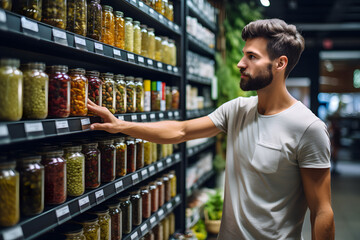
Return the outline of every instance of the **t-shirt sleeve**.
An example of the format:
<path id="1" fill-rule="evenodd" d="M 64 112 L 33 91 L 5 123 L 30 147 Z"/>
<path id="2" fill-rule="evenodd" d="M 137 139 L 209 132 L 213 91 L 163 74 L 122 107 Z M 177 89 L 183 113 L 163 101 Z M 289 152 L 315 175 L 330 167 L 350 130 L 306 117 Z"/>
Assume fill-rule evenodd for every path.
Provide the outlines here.
<path id="1" fill-rule="evenodd" d="M 218 128 L 222 131 L 226 133 L 227 133 L 227 128 L 228 120 L 227 122 L 228 116 L 228 112 L 229 106 L 231 103 L 231 101 L 221 105 L 221 106 L 214 111 L 208 115 L 215 125 Z"/>
<path id="2" fill-rule="evenodd" d="M 311 124 L 305 132 L 301 139 L 299 143 L 298 152 L 298 160 L 300 168 L 330 168 L 330 143 L 329 134 L 327 130 L 326 126 L 321 120 L 317 120 Z"/>

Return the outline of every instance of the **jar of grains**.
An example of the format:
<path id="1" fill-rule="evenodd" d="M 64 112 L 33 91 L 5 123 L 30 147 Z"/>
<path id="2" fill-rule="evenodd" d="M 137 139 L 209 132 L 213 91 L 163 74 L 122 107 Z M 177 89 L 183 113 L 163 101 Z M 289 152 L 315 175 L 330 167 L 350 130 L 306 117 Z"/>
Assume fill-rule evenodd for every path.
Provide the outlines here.
<path id="1" fill-rule="evenodd" d="M 125 142 L 125 137 L 118 137 L 120 138 L 115 138 L 114 143 L 116 150 L 116 176 L 119 177 L 125 176 L 127 172 L 127 146 Z"/>
<path id="2" fill-rule="evenodd" d="M 101 76 L 102 82 L 103 80 L 102 95 L 102 106 L 108 108 L 111 113 L 115 114 L 116 110 L 115 92 L 114 89 L 115 89 L 114 74 L 112 73 L 102 73 Z"/>
<path id="3" fill-rule="evenodd" d="M 69 196 L 79 196 L 83 194 L 85 190 L 85 159 L 84 154 L 81 153 L 81 146 L 68 146 L 64 148 L 64 158 L 66 159 L 67 163 L 67 169 L 66 173 L 67 177 L 67 192 Z"/>
<path id="4" fill-rule="evenodd" d="M 126 87 L 125 76 L 121 74 L 117 74 L 116 76 L 115 74 L 115 82 L 116 100 L 116 113 L 120 114 L 125 113 L 126 113 L 126 101 L 127 103 L 126 94 Z"/>
<path id="5" fill-rule="evenodd" d="M 67 9 L 66 0 L 43 0 L 42 15 L 42 22 L 62 29 L 66 29 L 67 13 Z"/>
<path id="6" fill-rule="evenodd" d="M 110 139 L 111 140 L 105 140 L 99 141 L 99 149 L 101 153 L 101 181 L 104 182 L 110 182 L 114 180 L 115 178 L 115 171 L 116 158 L 115 160 L 116 154 L 116 150 L 114 144 L 113 146 L 114 141 Z"/>
<path id="7" fill-rule="evenodd" d="M 98 41 L 101 41 L 102 31 L 102 7 L 100 4 L 100 0 L 90 0 L 88 4 L 87 11 L 87 37 L 94 39 Z"/>
<path id="8" fill-rule="evenodd" d="M 82 145 L 82 153 L 84 154 L 85 158 L 85 188 L 88 189 L 92 189 L 96 188 L 100 186 L 100 169 L 101 157 L 99 149 L 97 148 L 98 144 L 96 143 L 86 143 Z"/>

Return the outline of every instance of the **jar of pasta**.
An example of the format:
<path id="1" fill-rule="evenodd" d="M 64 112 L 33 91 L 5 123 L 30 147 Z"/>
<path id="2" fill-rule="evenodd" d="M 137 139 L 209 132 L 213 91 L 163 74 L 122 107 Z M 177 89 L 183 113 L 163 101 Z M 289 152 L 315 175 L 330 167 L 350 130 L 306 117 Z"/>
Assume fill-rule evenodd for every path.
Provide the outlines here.
<path id="1" fill-rule="evenodd" d="M 52 117 L 68 117 L 70 114 L 70 97 L 71 79 L 67 73 L 68 71 L 68 67 L 64 65 L 57 65 L 49 67 L 49 82 L 48 105 L 48 115 Z"/>
<path id="2" fill-rule="evenodd" d="M 151 199 L 151 212 L 153 213 L 157 211 L 159 207 L 159 193 L 158 188 L 155 180 L 154 182 L 150 182 L 148 186 L 149 186 L 149 188 Z"/>
<path id="3" fill-rule="evenodd" d="M 101 41 L 102 31 L 102 7 L 100 4 L 100 0 L 91 0 L 88 4 L 87 11 L 87 37 L 100 41 Z"/>
<path id="4" fill-rule="evenodd" d="M 21 62 L 17 59 L 0 59 L 0 110 L 0 120 L 5 121 L 17 121 L 21 119 L 23 112 L 23 88 L 22 90 L 23 82 L 23 73 L 18 69 Z"/>
<path id="5" fill-rule="evenodd" d="M 127 234 L 131 233 L 132 227 L 132 204 L 130 200 L 130 196 L 128 195 L 127 195 L 119 198 L 120 202 L 120 206 L 122 213 L 122 230 L 123 234 Z"/>
<path id="6" fill-rule="evenodd" d="M 48 114 L 48 89 L 49 79 L 48 75 L 44 72 L 45 68 L 45 63 L 37 63 L 35 62 L 22 65 L 23 75 L 23 117 L 30 119 L 45 119 Z"/>
<path id="7" fill-rule="evenodd" d="M 18 223 L 20 215 L 19 200 L 19 173 L 15 169 L 16 162 L 7 160 L 6 156 L 0 156 L 0 192 L 1 190 L 0 199 L 1 204 L 0 213 L 0 226 L 7 227 L 12 226 Z"/>
<path id="8" fill-rule="evenodd" d="M 71 79 L 71 93 L 70 114 L 72 116 L 86 116 L 87 114 L 87 108 L 88 86 L 88 81 L 86 77 L 85 76 L 85 70 L 81 68 L 75 68 L 77 69 L 72 69 L 69 71 L 69 75 Z"/>
<path id="9" fill-rule="evenodd" d="M 19 14 L 38 21 L 41 21 L 42 13 L 42 0 L 15 0 L 14 3 L 14 7 L 13 11 Z"/>
<path id="10" fill-rule="evenodd" d="M 67 30 L 80 35 L 85 36 L 86 36 L 87 30 L 87 1 L 85 0 L 67 0 Z"/>
<path id="11" fill-rule="evenodd" d="M 125 50 L 132 52 L 134 51 L 134 32 L 133 19 L 129 17 L 126 17 L 125 20 Z"/>
<path id="12" fill-rule="evenodd" d="M 83 227 L 83 233 L 86 239 L 86 240 L 90 239 L 92 240 L 96 240 L 100 239 L 100 227 L 98 219 L 98 216 L 94 214 L 85 213 L 78 216 L 73 219 L 74 223 L 75 222 L 82 225 Z"/>
<path id="13" fill-rule="evenodd" d="M 146 219 L 150 217 L 151 215 L 151 197 L 150 193 L 149 188 L 148 186 L 144 186 L 139 190 L 141 191 L 142 205 L 142 217 Z"/>
<path id="14" fill-rule="evenodd" d="M 86 239 L 83 233 L 83 227 L 81 224 L 73 223 L 66 223 L 64 224 L 63 224 L 58 227 L 57 227 L 56 231 L 66 236 L 66 240 L 84 240 Z"/>
<path id="15" fill-rule="evenodd" d="M 83 194 L 85 190 L 85 159 L 84 154 L 81 153 L 81 146 L 68 146 L 64 148 L 64 158 L 66 159 L 67 165 L 66 173 L 67 179 L 67 194 L 70 196 L 79 196 Z"/>
<path id="16" fill-rule="evenodd" d="M 136 97 L 136 112 L 144 112 L 144 89 L 143 78 L 135 78 Z"/>
<path id="17" fill-rule="evenodd" d="M 19 159 L 17 168 L 19 172 L 20 176 L 20 201 L 21 211 L 23 215 L 29 216 L 38 214 L 42 212 L 44 208 L 44 168 L 42 164 L 40 164 L 41 156 L 26 156 Z"/>
<path id="18" fill-rule="evenodd" d="M 142 139 L 137 138 L 135 141 L 136 141 L 136 170 L 138 170 L 144 167 L 144 144 Z"/>
<path id="19" fill-rule="evenodd" d="M 82 153 L 84 154 L 85 160 L 85 188 L 88 189 L 92 189 L 96 188 L 100 186 L 100 171 L 101 155 L 99 149 L 97 148 L 98 144 L 96 143 L 86 143 L 82 145 Z"/>
<path id="20" fill-rule="evenodd" d="M 97 105 L 101 106 L 102 104 L 102 84 L 103 84 L 100 78 L 99 79 L 100 73 L 97 71 L 86 71 L 86 77 L 88 80 L 88 98 Z M 96 114 L 88 110 L 88 116 L 93 116 Z"/>
<path id="21" fill-rule="evenodd" d="M 135 172 L 136 168 L 136 146 L 135 139 L 132 137 L 128 136 L 126 137 L 127 153 L 127 173 L 131 173 Z"/>
<path id="22" fill-rule="evenodd" d="M 115 11 L 115 46 L 122 49 L 125 49 L 125 21 L 123 12 L 119 11 Z"/>
<path id="23" fill-rule="evenodd" d="M 120 208 L 120 200 L 113 198 L 105 203 L 107 205 L 109 209 L 109 213 L 111 220 L 111 240 L 120 240 L 122 237 L 122 224 L 121 226 L 122 218 L 122 212 Z"/>
<path id="24" fill-rule="evenodd" d="M 140 23 L 139 21 L 133 21 L 134 35 L 134 50 L 133 52 L 140 55 L 141 54 L 142 38 L 141 32 Z"/>
<path id="25" fill-rule="evenodd" d="M 143 139 L 144 147 L 144 165 L 146 166 L 151 164 L 152 162 L 152 143 L 148 141 L 144 140 Z"/>
<path id="26" fill-rule="evenodd" d="M 107 207 L 103 205 L 98 205 L 90 210 L 89 212 L 97 215 L 100 227 L 100 239 L 103 240 L 110 240 L 111 238 L 111 220 L 108 207 Z"/>
<path id="27" fill-rule="evenodd" d="M 114 145 L 115 143 L 116 153 L 116 176 L 119 177 L 125 176 L 127 173 L 127 146 L 125 142 L 125 137 L 118 137 L 120 138 L 115 138 Z"/>
<path id="28" fill-rule="evenodd" d="M 111 113 L 115 114 L 116 110 L 115 92 L 114 89 L 115 88 L 114 75 L 113 73 L 102 73 L 101 76 L 102 82 L 103 80 L 102 95 L 102 106 L 108 108 Z"/>
<path id="29" fill-rule="evenodd" d="M 175 66 L 177 65 L 177 47 L 176 49 L 175 41 L 173 39 L 169 39 L 168 42 L 170 58 L 170 63 L 168 64 Z"/>
<path id="30" fill-rule="evenodd" d="M 161 37 L 157 36 L 155 36 L 155 60 L 160 61 L 162 61 L 163 55 L 163 50 L 162 41 Z"/>
<path id="31" fill-rule="evenodd" d="M 43 0 L 42 15 L 42 22 L 46 23 L 48 24 L 62 29 L 66 29 L 67 13 L 67 11 L 66 0 Z"/>
<path id="32" fill-rule="evenodd" d="M 177 180 L 176 175 L 174 170 L 173 170 L 169 172 L 168 176 L 170 180 L 171 192 L 171 198 L 175 197 L 177 194 Z"/>
<path id="33" fill-rule="evenodd" d="M 155 36 L 154 29 L 152 28 L 148 28 L 147 31 L 148 31 L 147 44 L 147 56 L 148 58 L 155 59 L 155 51 L 156 47 L 155 40 Z"/>
<path id="34" fill-rule="evenodd" d="M 121 74 L 117 74 L 114 79 L 115 81 L 116 100 L 116 113 L 120 114 L 125 113 L 126 113 L 126 105 L 127 101 L 126 96 L 126 87 L 125 76 Z"/>
<path id="35" fill-rule="evenodd" d="M 142 220 L 142 200 L 140 192 L 140 190 L 134 190 L 130 192 L 130 200 L 132 204 L 132 220 L 133 226 L 137 226 L 141 224 Z"/>
<path id="36" fill-rule="evenodd" d="M 116 150 L 114 145 L 113 144 L 114 140 L 102 140 L 104 141 L 99 141 L 99 147 L 101 158 L 101 181 L 104 182 L 110 182 L 114 180 L 115 178 L 115 174 L 116 168 L 115 170 L 116 158 L 115 160 L 116 154 Z"/>
<path id="37" fill-rule="evenodd" d="M 130 113 L 134 113 L 136 110 L 136 87 L 134 81 L 134 77 L 132 76 L 128 76 L 124 79 L 126 80 L 126 85 L 127 103 L 127 112 Z"/>
<path id="38" fill-rule="evenodd" d="M 148 35 L 147 26 L 145 25 L 140 25 L 141 31 L 141 55 L 147 57 L 148 57 Z"/>
<path id="39" fill-rule="evenodd" d="M 3 8 L 5 10 L 11 11 L 12 7 L 12 0 L 0 0 L 0 8 Z"/>
<path id="40" fill-rule="evenodd" d="M 115 17 L 113 13 L 113 9 L 112 7 L 107 5 L 103 5 L 102 10 L 102 32 L 101 41 L 106 44 L 113 45 L 114 45 L 115 41 Z"/>
<path id="41" fill-rule="evenodd" d="M 173 86 L 172 89 L 172 110 L 178 110 L 179 108 L 179 102 L 180 98 L 179 100 L 180 95 L 179 90 L 177 86 Z"/>

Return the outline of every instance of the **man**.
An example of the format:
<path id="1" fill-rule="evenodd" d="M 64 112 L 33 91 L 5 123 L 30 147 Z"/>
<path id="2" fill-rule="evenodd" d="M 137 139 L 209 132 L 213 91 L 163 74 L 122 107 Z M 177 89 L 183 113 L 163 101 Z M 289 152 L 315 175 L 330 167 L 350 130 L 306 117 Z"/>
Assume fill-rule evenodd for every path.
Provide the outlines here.
<path id="1" fill-rule="evenodd" d="M 294 99 L 288 92 L 285 85 L 285 80 L 298 61 L 304 48 L 304 40 L 293 25 L 287 25 L 284 21 L 277 19 L 253 21 L 243 29 L 242 36 L 246 43 L 243 50 L 244 56 L 237 65 L 241 73 L 240 87 L 244 90 L 256 90 L 259 96 L 247 98 L 240 97 L 224 104 L 208 116 L 186 121 L 166 121 L 154 123 L 136 123 L 120 121 L 104 108 L 99 107 L 90 102 L 89 109 L 102 117 L 105 123 L 95 123 L 90 128 L 94 130 L 103 130 L 113 133 L 121 132 L 125 134 L 159 143 L 177 143 L 197 138 L 212 137 L 222 131 L 227 133 L 227 154 L 224 207 L 221 227 L 218 239 L 225 240 L 252 239 L 301 239 L 302 226 L 306 210 L 310 207 L 312 231 L 312 239 L 334 239 L 334 222 L 331 204 L 329 160 L 330 155 L 328 134 L 324 123 L 320 120 L 300 102 Z"/>

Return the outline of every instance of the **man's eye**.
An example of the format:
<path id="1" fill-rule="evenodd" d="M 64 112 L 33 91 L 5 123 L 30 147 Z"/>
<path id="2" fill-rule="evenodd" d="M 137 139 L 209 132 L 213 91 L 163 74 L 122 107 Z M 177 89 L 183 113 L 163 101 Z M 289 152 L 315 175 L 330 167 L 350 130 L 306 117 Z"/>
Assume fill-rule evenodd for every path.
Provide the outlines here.
<path id="1" fill-rule="evenodd" d="M 255 56 L 253 55 L 249 55 L 249 59 L 255 59 Z"/>

